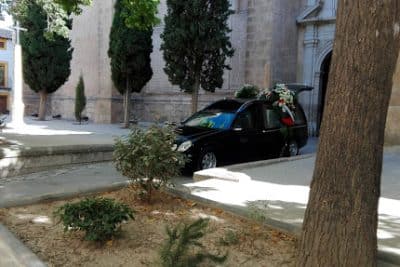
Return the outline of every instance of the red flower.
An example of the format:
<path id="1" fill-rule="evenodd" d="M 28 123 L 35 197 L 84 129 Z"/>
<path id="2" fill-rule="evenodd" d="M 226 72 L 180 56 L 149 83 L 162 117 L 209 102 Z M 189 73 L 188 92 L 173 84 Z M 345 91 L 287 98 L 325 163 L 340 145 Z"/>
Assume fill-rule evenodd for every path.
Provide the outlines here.
<path id="1" fill-rule="evenodd" d="M 292 118 L 290 117 L 283 117 L 285 118 L 281 118 L 281 121 L 284 125 L 289 126 L 293 126 L 294 124 L 294 122 Z"/>

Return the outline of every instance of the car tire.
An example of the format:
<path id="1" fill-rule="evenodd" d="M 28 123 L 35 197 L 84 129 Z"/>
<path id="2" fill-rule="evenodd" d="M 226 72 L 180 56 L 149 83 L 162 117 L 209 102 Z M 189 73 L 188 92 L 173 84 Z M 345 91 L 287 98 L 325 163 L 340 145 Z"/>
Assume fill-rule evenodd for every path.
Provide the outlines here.
<path id="1" fill-rule="evenodd" d="M 282 148 L 280 155 L 282 157 L 290 157 L 297 156 L 299 153 L 299 147 L 296 141 L 289 141 L 291 142 L 286 142 Z"/>
<path id="2" fill-rule="evenodd" d="M 197 170 L 202 170 L 206 169 L 215 168 L 217 165 L 217 157 L 214 151 L 210 149 L 205 149 L 200 153 L 197 164 Z"/>

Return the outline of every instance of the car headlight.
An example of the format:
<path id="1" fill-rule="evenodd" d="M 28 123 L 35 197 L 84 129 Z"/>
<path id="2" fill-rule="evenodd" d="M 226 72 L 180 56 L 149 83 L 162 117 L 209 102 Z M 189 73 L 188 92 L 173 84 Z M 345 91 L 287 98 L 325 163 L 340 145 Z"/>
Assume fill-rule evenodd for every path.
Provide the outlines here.
<path id="1" fill-rule="evenodd" d="M 177 151 L 181 152 L 185 152 L 186 151 L 193 145 L 191 141 L 186 141 L 184 142 L 180 145 L 179 146 Z"/>

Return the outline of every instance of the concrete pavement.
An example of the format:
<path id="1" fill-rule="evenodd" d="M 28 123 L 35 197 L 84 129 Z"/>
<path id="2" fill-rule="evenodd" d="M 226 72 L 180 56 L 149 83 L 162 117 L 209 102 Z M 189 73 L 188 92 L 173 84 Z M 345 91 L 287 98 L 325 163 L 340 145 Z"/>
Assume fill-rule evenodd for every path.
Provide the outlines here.
<path id="1" fill-rule="evenodd" d="M 297 160 L 283 161 L 275 160 L 273 165 L 269 162 L 259 162 L 201 171 L 194 175 L 196 182 L 184 184 L 189 190 L 190 194 L 226 205 L 250 209 L 255 209 L 269 219 L 280 223 L 278 226 L 286 230 L 296 233 L 300 232 L 305 211 L 308 200 L 309 188 L 313 172 L 315 160 L 315 155 L 301 157 Z M 379 204 L 378 247 L 381 258 L 400 264 L 400 166 L 400 147 L 385 148 L 381 190 L 381 196 Z"/>
<path id="2" fill-rule="evenodd" d="M 300 151 L 305 155 L 295 160 L 278 159 L 270 161 L 242 164 L 197 173 L 195 177 L 203 179 L 206 177 L 211 179 L 195 182 L 189 177 L 178 177 L 174 179 L 177 192 L 183 196 L 196 198 L 201 201 L 205 201 L 212 205 L 223 207 L 233 212 L 244 214 L 255 211 L 263 213 L 266 218 L 266 222 L 276 227 L 295 233 L 299 232 L 308 198 L 308 192 L 315 159 L 310 153 L 314 152 L 316 147 L 316 139 L 311 139 L 308 146 Z M 4 179 L 0 179 L 0 207 L 6 207 L 90 193 L 124 186 L 128 181 L 118 173 L 109 161 L 95 164 L 86 164 L 58 167 L 52 170 Z M 85 145 L 111 145 L 115 137 L 126 134 L 127 130 L 121 129 L 116 125 L 75 125 L 70 122 L 60 121 L 34 122 L 30 125 L 35 129 L 40 126 L 36 134 L 25 129 L 25 132 L 6 129 L 3 137 L 14 142 L 18 147 L 45 147 L 52 148 L 62 146 Z M 400 194 L 400 168 L 398 164 L 400 160 L 400 148 L 390 148 L 385 150 L 385 154 L 382 187 L 382 195 L 379 212 L 379 229 L 378 233 L 380 256 L 387 260 L 400 264 Z M 0 248 L 9 245 L 3 236 L 0 228 Z M 384 262 L 380 262 L 380 266 L 390 266 Z M 4 261 L 7 256 L 1 255 Z"/>

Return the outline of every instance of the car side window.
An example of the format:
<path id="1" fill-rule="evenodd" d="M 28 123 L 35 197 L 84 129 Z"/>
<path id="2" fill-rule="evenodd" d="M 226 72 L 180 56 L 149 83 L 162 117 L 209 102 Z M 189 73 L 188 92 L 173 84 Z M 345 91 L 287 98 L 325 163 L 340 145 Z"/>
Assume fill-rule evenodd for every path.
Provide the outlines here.
<path id="1" fill-rule="evenodd" d="M 264 120 L 265 126 L 267 129 L 281 128 L 282 126 L 281 122 L 280 121 L 279 114 L 270 108 L 268 108 L 265 104 L 263 107 L 264 116 Z"/>
<path id="2" fill-rule="evenodd" d="M 259 126 L 257 122 L 258 118 L 257 109 L 258 111 L 257 106 L 254 105 L 249 107 L 243 111 L 237 116 L 235 121 L 233 125 L 233 128 L 252 129 L 254 129 Z"/>
<path id="3" fill-rule="evenodd" d="M 238 115 L 234 123 L 234 128 L 250 129 L 254 128 L 254 119 L 253 115 L 250 110 L 245 110 Z"/>
<path id="4" fill-rule="evenodd" d="M 295 124 L 297 125 L 301 124 L 305 124 L 306 122 L 305 116 L 303 111 L 301 107 L 298 105 L 296 105 L 295 114 Z"/>

